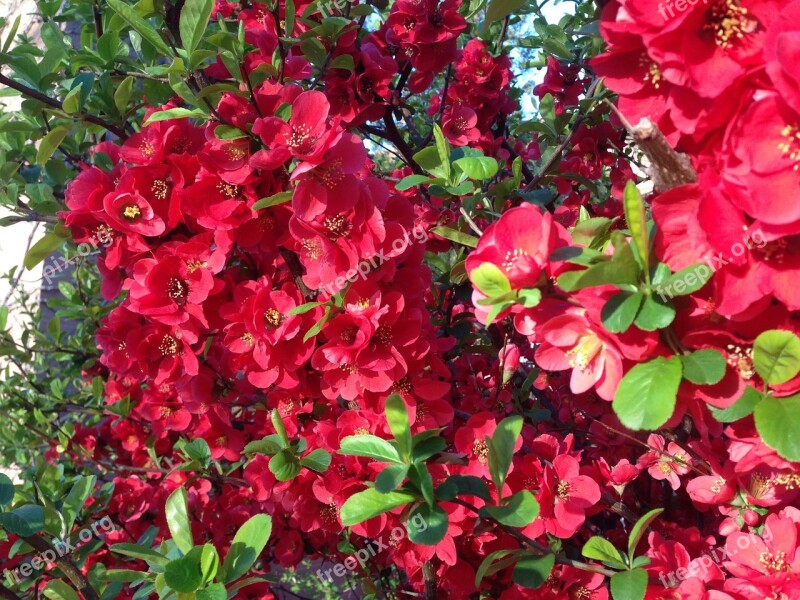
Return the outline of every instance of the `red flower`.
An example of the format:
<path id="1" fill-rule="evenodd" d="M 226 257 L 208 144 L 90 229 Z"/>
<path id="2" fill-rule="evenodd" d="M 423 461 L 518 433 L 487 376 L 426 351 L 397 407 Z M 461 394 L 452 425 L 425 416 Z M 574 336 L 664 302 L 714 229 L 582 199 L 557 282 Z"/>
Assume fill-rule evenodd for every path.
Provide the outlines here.
<path id="1" fill-rule="evenodd" d="M 543 484 L 538 499 L 541 506 L 541 517 L 544 521 L 547 532 L 562 539 L 570 538 L 580 529 L 587 517 L 587 509 L 598 503 L 601 496 L 600 486 L 590 477 L 580 474 L 580 464 L 574 457 L 562 454 L 554 458 L 552 466 L 545 467 Z"/>

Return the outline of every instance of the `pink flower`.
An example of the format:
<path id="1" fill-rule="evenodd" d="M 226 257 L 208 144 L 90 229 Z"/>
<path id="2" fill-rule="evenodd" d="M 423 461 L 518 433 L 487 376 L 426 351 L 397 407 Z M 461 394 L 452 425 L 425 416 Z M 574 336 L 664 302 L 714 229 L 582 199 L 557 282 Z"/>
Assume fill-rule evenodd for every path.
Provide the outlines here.
<path id="1" fill-rule="evenodd" d="M 598 503 L 601 496 L 600 487 L 591 477 L 579 474 L 579 461 L 570 455 L 559 455 L 553 461 L 553 465 L 545 468 L 543 485 L 538 499 L 541 506 L 541 513 L 547 532 L 562 539 L 571 538 L 580 528 L 587 518 L 587 509 Z"/>

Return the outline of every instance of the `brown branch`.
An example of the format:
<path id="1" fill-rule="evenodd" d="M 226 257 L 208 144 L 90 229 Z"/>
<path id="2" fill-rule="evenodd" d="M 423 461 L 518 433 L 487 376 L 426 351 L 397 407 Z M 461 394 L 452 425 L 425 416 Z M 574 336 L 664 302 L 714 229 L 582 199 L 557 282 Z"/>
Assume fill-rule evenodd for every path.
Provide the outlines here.
<path id="1" fill-rule="evenodd" d="M 63 111 L 63 107 L 62 103 L 36 90 L 18 82 L 0 73 L 0 83 L 23 94 L 28 97 L 36 100 L 52 108 Z M 123 129 L 96 116 L 95 115 L 77 115 L 79 120 L 98 125 L 122 139 L 127 139 L 127 134 Z"/>
<path id="2" fill-rule="evenodd" d="M 0 597 L 10 600 L 21 600 L 23 599 L 12 591 L 1 585 L 0 586 Z"/>
<path id="3" fill-rule="evenodd" d="M 54 561 L 55 563 L 83 596 L 87 600 L 99 600 L 99 597 L 85 576 L 75 564 L 68 556 L 61 556 L 47 541 L 40 537 L 35 535 L 29 536 L 21 536 L 24 541 L 40 553 L 51 552 L 57 557 Z"/>
<path id="4" fill-rule="evenodd" d="M 437 591 L 437 583 L 435 570 L 432 561 L 428 559 L 422 566 L 422 570 L 425 583 L 425 600 L 435 600 L 438 598 Z"/>

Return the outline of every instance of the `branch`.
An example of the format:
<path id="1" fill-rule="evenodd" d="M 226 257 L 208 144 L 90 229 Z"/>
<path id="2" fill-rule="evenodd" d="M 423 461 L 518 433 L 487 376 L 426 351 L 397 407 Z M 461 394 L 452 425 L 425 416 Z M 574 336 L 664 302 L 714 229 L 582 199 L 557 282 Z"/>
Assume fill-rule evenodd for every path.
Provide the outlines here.
<path id="1" fill-rule="evenodd" d="M 87 600 L 99 600 L 99 597 L 85 576 L 68 556 L 61 556 L 48 542 L 36 535 L 30 536 L 21 536 L 24 541 L 40 553 L 50 551 L 57 557 L 54 561 L 55 563 L 83 596 Z"/>
<path id="2" fill-rule="evenodd" d="M 12 591 L 1 585 L 0 586 L 0 597 L 10 600 L 21 600 L 23 599 Z"/>
<path id="3" fill-rule="evenodd" d="M 36 100 L 52 108 L 63 111 L 63 107 L 62 103 L 34 89 L 15 81 L 0 73 L 0 83 L 23 94 L 28 97 Z M 123 140 L 127 139 L 127 135 L 124 130 L 117 126 L 93 115 L 78 115 L 79 120 L 95 124 L 102 127 Z"/>
<path id="4" fill-rule="evenodd" d="M 423 170 L 416 162 L 413 157 L 413 152 L 398 130 L 392 115 L 392 108 L 388 106 L 383 118 L 385 127 L 384 138 L 393 143 L 403 157 L 404 160 L 414 173 L 419 174 L 423 174 Z"/>

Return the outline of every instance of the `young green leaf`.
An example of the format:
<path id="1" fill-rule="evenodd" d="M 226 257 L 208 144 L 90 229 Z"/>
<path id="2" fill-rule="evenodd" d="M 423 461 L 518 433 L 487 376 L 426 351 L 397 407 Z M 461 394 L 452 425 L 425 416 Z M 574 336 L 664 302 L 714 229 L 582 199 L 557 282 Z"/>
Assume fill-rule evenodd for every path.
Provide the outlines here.
<path id="1" fill-rule="evenodd" d="M 45 136 L 40 142 L 36 157 L 37 164 L 44 165 L 51 157 L 55 151 L 61 144 L 66 137 L 70 130 L 70 126 L 60 126 L 54 128 L 50 131 Z"/>
<path id="2" fill-rule="evenodd" d="M 339 454 L 372 458 L 377 461 L 402 464 L 403 461 L 396 447 L 386 440 L 370 434 L 356 434 L 358 435 L 347 436 L 341 440 Z"/>
<path id="3" fill-rule="evenodd" d="M 657 508 L 651 510 L 641 517 L 635 524 L 631 530 L 628 543 L 628 554 L 631 559 L 633 559 L 635 551 L 640 541 L 643 537 L 647 529 L 658 516 L 665 511 L 663 508 Z"/>
<path id="4" fill-rule="evenodd" d="M 551 553 L 540 555 L 527 555 L 518 561 L 513 570 L 512 575 L 513 582 L 526 588 L 531 589 L 537 589 L 544 585 L 551 573 L 555 563 L 555 555 Z"/>
<path id="5" fill-rule="evenodd" d="M 747 385 L 743 394 L 738 400 L 731 405 L 723 409 L 719 409 L 713 406 L 709 406 L 712 416 L 718 421 L 724 423 L 728 423 L 737 421 L 752 414 L 758 404 L 764 399 L 764 394 Z"/>
<path id="6" fill-rule="evenodd" d="M 612 403 L 613 409 L 623 425 L 633 430 L 653 430 L 663 425 L 672 415 L 676 404 L 678 388 L 682 377 L 682 368 L 680 360 L 676 358 L 669 359 L 658 357 L 650 361 L 635 365 L 621 380 Z"/>
<path id="7" fill-rule="evenodd" d="M 186 0 L 180 12 L 179 29 L 182 43 L 185 50 L 190 54 L 197 48 L 207 27 L 214 4 L 214 0 Z"/>
<path id="8" fill-rule="evenodd" d="M 322 473 L 326 471 L 330 465 L 332 458 L 329 452 L 322 449 L 315 449 L 301 459 L 300 464 L 305 467 L 317 472 Z"/>
<path id="9" fill-rule="evenodd" d="M 186 490 L 182 487 L 176 489 L 167 499 L 165 510 L 168 527 L 173 540 L 181 552 L 187 554 L 194 545 L 188 514 L 188 507 Z"/>
<path id="10" fill-rule="evenodd" d="M 481 513 L 490 517 L 502 524 L 507 526 L 520 528 L 525 527 L 535 520 L 539 513 L 539 504 L 532 494 L 527 490 L 522 490 L 509 497 L 500 506 L 494 506 L 488 505 L 481 508 Z"/>
<path id="11" fill-rule="evenodd" d="M 172 52 L 169 46 L 165 43 L 156 30 L 129 5 L 122 0 L 106 0 L 107 5 L 113 10 L 133 29 L 147 41 L 161 54 L 165 56 L 172 56 Z"/>
<path id="12" fill-rule="evenodd" d="M 415 496 L 404 492 L 393 491 L 383 494 L 373 488 L 369 488 L 351 496 L 341 507 L 340 516 L 342 523 L 345 527 L 357 524 L 379 515 L 415 501 Z"/>
<path id="13" fill-rule="evenodd" d="M 582 554 L 584 557 L 606 563 L 615 568 L 622 569 L 626 569 L 625 559 L 622 553 L 609 541 L 599 536 L 592 536 L 584 545 L 582 549 Z"/>
<path id="14" fill-rule="evenodd" d="M 647 589 L 647 585 L 648 577 L 647 572 L 640 568 L 638 568 L 628 571 L 622 571 L 614 574 L 611 578 L 611 591 L 613 600 L 643 600 Z"/>
<path id="15" fill-rule="evenodd" d="M 622 292 L 613 296 L 606 302 L 601 311 L 601 317 L 603 325 L 610 333 L 621 333 L 626 331 L 630 327 L 634 320 L 644 299 L 644 295 L 640 292 L 633 293 L 627 292 Z"/>
<path id="16" fill-rule="evenodd" d="M 472 271 L 470 277 L 473 283 L 478 290 L 489 298 L 495 298 L 504 295 L 512 290 L 510 283 L 507 277 L 499 267 L 492 263 L 484 262 Z"/>
<path id="17" fill-rule="evenodd" d="M 633 243 L 641 260 L 647 278 L 649 279 L 649 243 L 645 207 L 643 199 L 634 182 L 628 180 L 623 195 L 623 202 L 626 221 L 631 232 Z"/>
<path id="18" fill-rule="evenodd" d="M 400 395 L 396 394 L 392 394 L 386 399 L 385 408 L 386 416 L 389 427 L 397 443 L 400 454 L 407 460 L 410 458 L 412 442 L 409 419 L 406 404 Z"/>
<path id="19" fill-rule="evenodd" d="M 683 374 L 684 378 L 698 385 L 712 385 L 718 383 L 724 376 L 727 364 L 725 359 L 719 351 L 712 349 L 704 349 L 689 354 L 679 356 L 683 366 Z"/>
<path id="20" fill-rule="evenodd" d="M 775 450 L 781 456 L 790 461 L 800 461 L 800 437 L 797 433 L 800 429 L 800 394 L 782 398 L 766 397 L 754 408 L 754 414 L 756 429 L 766 445 Z"/>
<path id="21" fill-rule="evenodd" d="M 778 385 L 793 379 L 800 371 L 800 337 L 789 331 L 776 329 L 762 332 L 756 339 L 753 346 L 753 363 L 756 371 L 768 385 Z"/>
<path id="22" fill-rule="evenodd" d="M 444 226 L 439 226 L 431 228 L 431 233 L 438 235 L 446 239 L 471 248 L 476 248 L 478 243 L 478 238 L 454 229 Z"/>
<path id="23" fill-rule="evenodd" d="M 271 533 L 272 521 L 270 515 L 258 514 L 247 520 L 239 529 L 235 535 L 231 546 L 224 559 L 221 576 L 225 583 L 233 581 L 245 574 L 256 561 L 266 545 Z"/>
<path id="24" fill-rule="evenodd" d="M 432 546 L 437 544 L 443 539 L 447 532 L 448 524 L 448 514 L 438 505 L 419 504 L 411 513 L 407 523 L 409 540 L 416 544 Z M 422 524 L 418 527 L 414 524 L 419 522 Z"/>
<path id="25" fill-rule="evenodd" d="M 498 423 L 492 437 L 489 447 L 489 454 L 488 461 L 492 479 L 500 495 L 502 489 L 512 461 L 516 442 L 520 435 L 523 424 L 523 418 L 517 414 L 504 419 Z"/>

